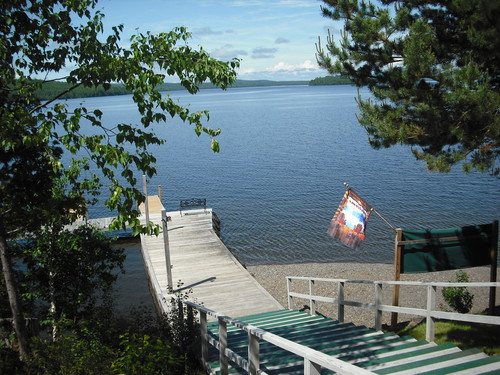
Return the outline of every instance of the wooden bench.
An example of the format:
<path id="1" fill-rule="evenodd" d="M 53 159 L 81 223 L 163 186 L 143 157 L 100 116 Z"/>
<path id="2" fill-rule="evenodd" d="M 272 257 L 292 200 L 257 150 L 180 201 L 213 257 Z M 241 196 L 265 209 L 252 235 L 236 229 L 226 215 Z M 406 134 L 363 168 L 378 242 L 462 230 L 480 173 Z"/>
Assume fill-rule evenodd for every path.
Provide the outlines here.
<path id="1" fill-rule="evenodd" d="M 188 199 L 180 200 L 180 213 L 182 217 L 182 211 L 187 209 L 194 208 L 198 208 L 202 207 L 206 212 L 206 198 L 190 198 L 192 199 Z"/>

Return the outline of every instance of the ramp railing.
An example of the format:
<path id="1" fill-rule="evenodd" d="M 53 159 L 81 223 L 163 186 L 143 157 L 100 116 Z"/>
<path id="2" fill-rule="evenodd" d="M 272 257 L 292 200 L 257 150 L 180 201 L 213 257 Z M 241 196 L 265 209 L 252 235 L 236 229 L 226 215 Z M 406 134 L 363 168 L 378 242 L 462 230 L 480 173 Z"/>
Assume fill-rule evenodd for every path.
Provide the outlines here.
<path id="1" fill-rule="evenodd" d="M 205 371 L 210 372 L 208 356 L 208 344 L 218 349 L 219 353 L 220 373 L 224 375 L 229 373 L 229 360 L 234 362 L 250 374 L 267 374 L 260 369 L 259 350 L 261 341 L 265 341 L 296 355 L 304 358 L 304 375 L 319 375 L 321 368 L 332 370 L 339 374 L 362 375 L 374 374 L 374 373 L 344 361 L 271 333 L 252 325 L 227 316 L 192 302 L 180 299 L 177 295 L 168 295 L 178 303 L 186 305 L 188 309 L 188 316 L 193 316 L 192 310 L 197 310 L 199 314 L 199 322 L 201 341 L 201 360 Z M 248 333 L 247 358 L 242 357 L 228 347 L 227 326 L 233 326 Z M 218 337 L 208 334 L 207 316 L 213 316 L 218 322 Z"/>
<path id="2" fill-rule="evenodd" d="M 440 319 L 473 323 L 500 325 L 500 317 L 491 315 L 467 314 L 437 310 L 437 288 L 448 287 L 500 287 L 500 282 L 427 282 L 405 281 L 382 281 L 360 280 L 336 279 L 287 276 L 288 309 L 292 309 L 294 305 L 294 299 L 299 298 L 309 301 L 310 313 L 316 315 L 316 302 L 323 302 L 337 304 L 337 320 L 344 323 L 345 306 L 349 306 L 373 310 L 374 314 L 374 326 L 377 331 L 382 329 L 382 312 L 393 312 L 426 317 L 426 341 L 434 341 L 435 331 L 435 320 Z M 420 308 L 398 306 L 383 304 L 382 297 L 383 286 L 393 286 L 391 285 L 426 287 L 426 309 Z M 373 302 L 363 302 L 344 299 L 346 284 L 366 284 L 374 286 Z M 324 282 L 337 284 L 337 297 L 330 297 L 315 295 L 314 287 L 315 282 Z M 308 293 L 300 293 L 292 291 L 294 280 L 308 281 Z"/>

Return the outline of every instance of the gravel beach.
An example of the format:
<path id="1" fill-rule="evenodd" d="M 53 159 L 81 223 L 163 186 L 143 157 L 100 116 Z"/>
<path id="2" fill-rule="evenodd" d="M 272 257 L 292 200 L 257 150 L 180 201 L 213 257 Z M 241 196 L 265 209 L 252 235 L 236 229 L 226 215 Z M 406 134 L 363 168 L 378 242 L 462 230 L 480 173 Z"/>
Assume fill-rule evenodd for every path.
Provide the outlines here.
<path id="1" fill-rule="evenodd" d="M 394 280 L 393 264 L 367 263 L 304 263 L 302 264 L 270 265 L 248 266 L 248 270 L 259 283 L 284 307 L 288 307 L 287 296 L 286 276 L 299 276 L 355 280 Z M 400 290 L 400 306 L 420 308 L 426 308 L 426 287 L 402 286 Z M 445 282 L 456 281 L 456 270 L 427 273 L 407 274 L 401 274 L 401 281 Z M 345 284 L 345 299 L 371 303 L 374 299 L 374 285 L 352 284 Z M 355 307 L 345 306 L 345 321 L 349 321 L 359 325 L 374 327 L 374 316 L 373 311 Z M 483 312 L 489 305 L 489 288 L 468 288 L 469 292 L 474 295 L 472 313 Z M 462 270 L 467 273 L 471 282 L 490 282 L 490 267 L 476 267 Z M 337 283 L 315 282 L 314 293 L 321 296 L 337 297 Z M 337 305 L 322 303 L 317 303 L 317 311 L 326 316 L 337 319 Z M 308 282 L 294 281 L 292 290 L 296 292 L 308 293 L 309 287 Z M 383 304 L 392 304 L 392 286 L 386 286 L 383 292 Z M 442 298 L 441 288 L 437 289 L 437 306 L 444 311 L 451 311 Z M 295 299 L 293 308 L 300 309 L 309 304 L 308 300 Z M 407 315 L 399 314 L 399 322 L 413 320 L 418 322 L 421 318 Z M 390 324 L 390 313 L 384 313 L 383 324 Z M 500 288 L 496 290 L 496 306 L 500 305 Z M 496 274 L 500 275 L 499 269 Z"/>

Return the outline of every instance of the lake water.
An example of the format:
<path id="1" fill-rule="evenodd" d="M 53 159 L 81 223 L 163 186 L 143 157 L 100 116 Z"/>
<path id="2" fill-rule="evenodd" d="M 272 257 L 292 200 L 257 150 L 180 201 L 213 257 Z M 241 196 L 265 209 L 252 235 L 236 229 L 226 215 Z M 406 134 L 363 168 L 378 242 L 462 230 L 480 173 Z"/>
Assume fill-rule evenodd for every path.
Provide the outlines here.
<path id="1" fill-rule="evenodd" d="M 205 90 L 194 96 L 179 91 L 171 95 L 182 104 L 190 103 L 192 110 L 210 109 L 209 126 L 223 129 L 219 139 L 221 150 L 218 154 L 211 152 L 209 136 L 197 137 L 192 128 L 176 119 L 155 128 L 156 133 L 167 140 L 166 144 L 153 150 L 158 160 L 158 175 L 149 182 L 149 194 L 156 194 L 156 185 L 162 185 L 166 210 L 178 210 L 179 200 L 194 197 L 207 198 L 207 205 L 215 210 L 222 223 L 222 239 L 240 261 L 246 265 L 316 262 L 370 262 L 393 263 L 394 231 L 373 213 L 368 223 L 365 243 L 355 252 L 325 233 L 345 190 L 342 182 L 346 182 L 394 226 L 410 229 L 446 227 L 488 223 L 498 218 L 500 203 L 499 180 L 484 174 L 464 174 L 459 168 L 447 174 L 428 173 L 421 162 L 417 162 L 407 147 L 374 150 L 368 145 L 366 132 L 357 123 L 356 88 L 349 86 L 284 86 L 280 87 L 241 88 L 226 90 Z M 130 96 L 85 99 L 87 108 L 100 108 L 105 114 L 105 121 L 112 123 L 139 123 L 138 115 Z M 130 289 L 144 283 L 142 262 L 138 246 L 132 244 L 127 247 L 127 276 L 122 287 L 122 297 L 126 299 Z M 111 216 L 101 205 L 90 209 L 90 217 Z M 367 97 L 369 92 L 361 90 L 362 97 Z"/>

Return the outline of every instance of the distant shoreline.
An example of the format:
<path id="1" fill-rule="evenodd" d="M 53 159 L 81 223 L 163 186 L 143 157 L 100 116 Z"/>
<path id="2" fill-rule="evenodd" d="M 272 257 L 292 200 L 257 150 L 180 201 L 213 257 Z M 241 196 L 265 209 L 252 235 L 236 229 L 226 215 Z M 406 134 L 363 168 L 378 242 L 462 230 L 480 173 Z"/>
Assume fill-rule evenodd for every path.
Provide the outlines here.
<path id="1" fill-rule="evenodd" d="M 344 77 L 322 77 L 309 81 L 283 81 L 261 80 L 238 80 L 229 88 L 256 87 L 293 86 L 307 85 L 312 86 L 339 85 L 351 84 L 350 80 Z M 126 95 L 132 94 L 122 84 L 113 84 L 106 90 L 102 85 L 96 88 L 80 87 L 70 91 L 61 98 L 66 99 L 109 96 Z M 49 100 L 70 88 L 70 85 L 64 82 L 48 82 L 43 84 L 42 89 L 37 91 L 37 95 L 40 100 Z M 165 83 L 160 86 L 160 91 L 180 91 L 186 89 L 179 83 Z M 218 87 L 210 83 L 203 83 L 199 89 L 213 89 Z"/>

